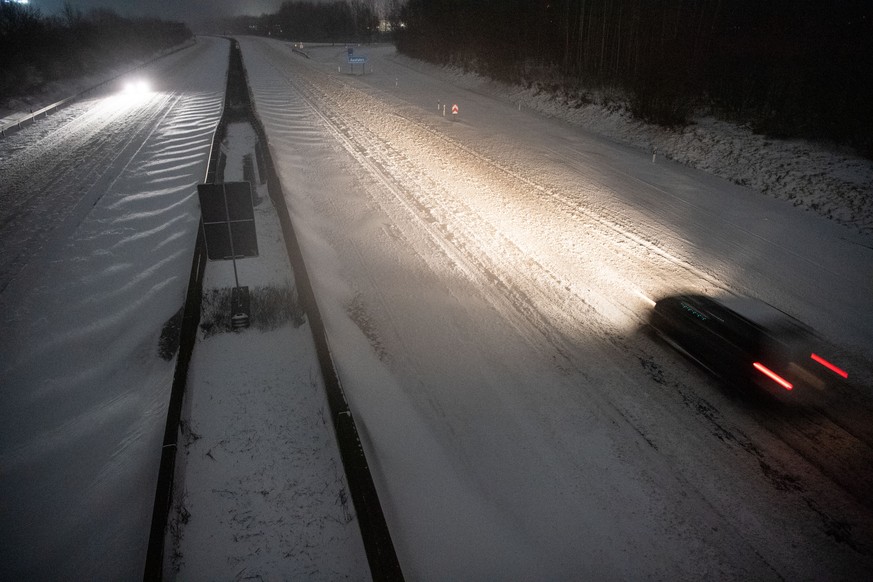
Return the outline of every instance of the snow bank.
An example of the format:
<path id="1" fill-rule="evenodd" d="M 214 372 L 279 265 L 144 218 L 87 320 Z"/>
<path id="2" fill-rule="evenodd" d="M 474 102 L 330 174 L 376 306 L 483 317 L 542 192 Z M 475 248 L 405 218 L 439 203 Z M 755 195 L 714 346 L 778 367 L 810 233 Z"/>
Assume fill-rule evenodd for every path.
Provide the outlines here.
<path id="1" fill-rule="evenodd" d="M 778 199 L 791 200 L 795 204 L 866 233 L 873 232 L 873 161 L 828 145 L 802 140 L 784 140 L 768 138 L 743 127 L 707 116 L 698 117 L 687 127 L 673 130 L 647 124 L 635 119 L 617 96 L 608 92 L 595 95 L 592 103 L 575 102 L 537 87 L 510 86 L 473 73 L 466 73 L 457 68 L 437 67 L 397 54 L 390 58 L 405 65 L 444 79 L 458 86 L 493 96 L 571 123 L 616 141 L 651 151 L 695 168 L 703 170 Z"/>

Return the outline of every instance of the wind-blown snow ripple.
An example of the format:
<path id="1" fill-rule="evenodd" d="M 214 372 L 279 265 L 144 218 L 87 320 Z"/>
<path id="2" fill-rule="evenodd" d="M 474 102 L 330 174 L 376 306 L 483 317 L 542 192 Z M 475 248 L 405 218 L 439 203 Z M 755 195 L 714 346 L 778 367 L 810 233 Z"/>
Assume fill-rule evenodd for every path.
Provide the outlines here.
<path id="1" fill-rule="evenodd" d="M 19 184 L 28 184 L 28 169 L 50 168 L 33 198 L 63 218 L 41 231 L 40 250 L 34 253 L 7 229 L 0 232 L 4 250 L 20 250 L 18 263 L 8 270 L 0 300 L 0 318 L 4 332 L 0 338 L 0 467 L 0 496 L 4 501 L 4 526 L 0 539 L 0 578 L 130 579 L 140 577 L 147 543 L 166 407 L 175 365 L 160 358 L 157 347 L 163 324 L 183 305 L 199 218 L 196 185 L 205 176 L 212 137 L 222 112 L 228 44 L 224 39 L 200 39 L 195 46 L 158 61 L 150 70 L 166 90 L 142 106 L 105 115 L 106 103 L 83 104 L 80 115 L 59 122 L 55 131 L 17 151 L 6 151 L 6 142 L 0 143 L 2 165 L 19 168 Z M 46 218 L 24 206 L 7 224 L 23 229 Z M 99 163 L 63 158 L 61 166 L 51 162 L 69 147 L 70 140 Z M 15 136 L 26 143 L 29 127 Z M 109 136 L 126 136 L 122 147 Z"/>

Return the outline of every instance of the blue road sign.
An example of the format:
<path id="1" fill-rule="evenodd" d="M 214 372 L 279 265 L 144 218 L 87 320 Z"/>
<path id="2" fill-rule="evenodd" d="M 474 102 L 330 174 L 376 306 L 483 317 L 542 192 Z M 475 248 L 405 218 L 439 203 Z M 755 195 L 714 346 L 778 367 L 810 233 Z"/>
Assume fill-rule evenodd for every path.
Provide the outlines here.
<path id="1" fill-rule="evenodd" d="M 349 56 L 349 60 L 348 58 L 350 64 L 363 64 L 367 62 L 367 57 L 363 56 Z"/>

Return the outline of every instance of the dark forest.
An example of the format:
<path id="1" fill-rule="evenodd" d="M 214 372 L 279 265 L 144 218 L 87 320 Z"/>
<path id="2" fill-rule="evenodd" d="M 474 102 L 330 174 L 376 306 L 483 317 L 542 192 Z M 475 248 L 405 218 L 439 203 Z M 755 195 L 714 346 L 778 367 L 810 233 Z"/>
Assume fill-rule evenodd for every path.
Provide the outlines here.
<path id="1" fill-rule="evenodd" d="M 396 4 L 391 14 L 399 52 L 431 62 L 457 66 L 509 82 L 552 83 L 552 87 L 583 102 L 590 91 L 605 87 L 617 88 L 626 94 L 634 116 L 666 126 L 686 124 L 693 113 L 704 112 L 751 126 L 756 131 L 777 137 L 803 137 L 829 140 L 853 146 L 869 157 L 873 154 L 873 4 L 864 1 L 754 0 L 409 0 L 404 4 Z"/>
<path id="2" fill-rule="evenodd" d="M 362 43 L 377 40 L 379 19 L 371 4 L 359 0 L 318 3 L 310 1 L 284 2 L 277 13 L 263 15 L 259 17 L 249 16 L 238 17 L 223 23 L 224 30 L 229 30 L 235 33 L 261 34 L 294 41 L 339 43 L 348 42 Z"/>
<path id="3" fill-rule="evenodd" d="M 3 58 L 3 65 L 0 69 L 0 102 L 9 98 L 37 93 L 48 83 L 101 72 L 116 66 L 147 58 L 162 50 L 182 43 L 193 36 L 185 24 L 145 18 L 126 19 L 109 10 L 99 9 L 84 13 L 68 4 L 60 16 L 43 16 L 40 11 L 26 5 L 2 2 L 0 6 L 0 52 Z"/>

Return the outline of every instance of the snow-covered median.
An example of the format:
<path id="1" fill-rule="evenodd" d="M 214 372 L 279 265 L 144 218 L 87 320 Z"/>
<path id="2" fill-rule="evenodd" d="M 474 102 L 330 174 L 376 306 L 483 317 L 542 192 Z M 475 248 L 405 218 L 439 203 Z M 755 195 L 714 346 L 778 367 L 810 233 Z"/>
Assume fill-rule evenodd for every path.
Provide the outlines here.
<path id="1" fill-rule="evenodd" d="M 255 211 L 259 256 L 237 260 L 239 283 L 252 291 L 252 325 L 248 330 L 233 332 L 215 320 L 227 319 L 228 297 L 236 279 L 231 261 L 209 261 L 204 274 L 201 331 L 193 353 L 186 391 L 188 414 L 182 419 L 184 444 L 176 464 L 184 469 L 184 484 L 179 483 L 170 522 L 173 547 L 164 551 L 179 580 L 284 579 L 331 580 L 369 580 L 367 561 L 334 434 L 309 324 L 296 304 L 292 272 L 278 218 L 264 186 L 260 186 Z M 237 123 L 228 125 L 226 181 L 243 180 L 243 156 L 254 155 L 255 132 L 248 124 Z"/>

